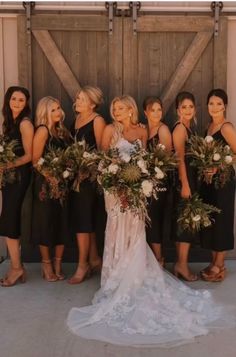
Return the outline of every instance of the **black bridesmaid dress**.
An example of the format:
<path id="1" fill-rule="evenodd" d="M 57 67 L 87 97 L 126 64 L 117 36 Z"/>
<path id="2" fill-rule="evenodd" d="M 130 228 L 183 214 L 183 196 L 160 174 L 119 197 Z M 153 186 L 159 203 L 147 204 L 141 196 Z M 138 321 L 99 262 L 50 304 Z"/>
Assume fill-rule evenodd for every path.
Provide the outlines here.
<path id="1" fill-rule="evenodd" d="M 70 215 L 70 224 L 72 233 L 92 233 L 96 231 L 97 221 L 97 206 L 100 199 L 96 187 L 96 183 L 91 183 L 90 179 L 86 179 L 81 182 L 79 192 L 71 191 L 70 198 L 70 209 L 69 207 Z M 94 120 L 99 115 L 95 115 L 95 117 L 89 122 L 80 128 L 78 129 L 72 129 L 72 135 L 79 141 L 84 139 L 90 150 L 97 149 L 96 140 L 94 130 Z"/>
<path id="2" fill-rule="evenodd" d="M 217 189 L 214 186 L 214 178 L 211 184 L 207 184 L 203 181 L 201 188 L 201 195 L 204 201 L 205 202 L 215 206 L 221 210 L 221 213 L 217 214 L 213 214 L 212 218 L 215 220 L 212 226 L 206 228 L 201 231 L 201 244 L 202 248 L 210 249 L 217 252 L 230 250 L 234 248 L 234 213 L 235 191 L 235 172 L 233 166 L 232 167 L 231 176 L 229 181 L 221 188 Z M 218 132 L 212 135 L 213 138 L 222 142 L 228 145 L 228 144 L 222 134 L 221 131 L 223 124 Z"/>
<path id="3" fill-rule="evenodd" d="M 12 183 L 6 183 L 2 190 L 2 210 L 0 220 L 0 235 L 6 237 L 14 239 L 18 239 L 21 234 L 21 210 L 24 198 L 28 187 L 30 182 L 31 170 L 31 163 L 27 163 L 27 164 L 14 168 L 16 176 L 16 180 Z M 29 118 L 24 118 L 19 122 L 15 122 L 13 128 L 7 136 L 7 140 L 17 140 L 18 144 L 14 152 L 19 157 L 24 155 L 24 151 L 20 129 L 20 125 L 22 121 L 28 120 L 31 122 Z"/>
<path id="4" fill-rule="evenodd" d="M 176 186 L 174 201 L 174 203 L 175 211 L 173 216 L 174 218 L 173 226 L 172 237 L 175 242 L 179 242 L 194 243 L 198 241 L 199 241 L 199 234 L 197 233 L 193 233 L 186 231 L 182 232 L 178 232 L 177 221 L 177 209 L 181 198 L 180 194 L 181 186 L 180 180 Z M 187 155 L 186 154 L 184 159 L 185 161 L 186 170 L 189 186 L 190 186 L 191 194 L 192 195 L 195 193 L 199 192 L 199 190 L 197 170 L 195 167 L 191 166 L 191 156 Z M 196 133 L 185 126 L 187 132 L 188 138 L 189 140 L 191 136 L 195 134 Z M 185 147 L 185 154 L 188 150 L 188 143 L 186 140 Z M 174 127 L 172 132 L 173 132 L 177 125 L 183 124 L 179 122 L 177 122 Z"/>
<path id="5" fill-rule="evenodd" d="M 40 200 L 40 193 L 42 189 L 42 185 L 45 184 L 45 177 L 35 170 L 34 174 L 33 183 L 33 197 L 32 218 L 31 237 L 32 243 L 36 245 L 41 245 L 49 247 L 53 247 L 57 245 L 64 245 L 68 240 L 68 205 L 67 200 L 63 201 L 63 205 L 59 199 L 48 199 L 44 201 Z M 44 149 L 43 156 L 49 151 L 49 147 L 58 148 L 65 148 L 67 144 L 63 139 L 52 137 L 49 132 L 49 136 Z"/>
<path id="6" fill-rule="evenodd" d="M 158 194 L 158 198 L 157 200 L 153 198 L 149 199 L 148 206 L 148 213 L 151 223 L 146 225 L 146 232 L 147 242 L 150 244 L 155 243 L 162 244 L 164 238 L 167 239 L 168 232 L 169 228 L 167 222 L 168 217 L 167 216 L 169 212 L 169 201 L 168 197 L 169 193 L 169 184 L 167 178 L 165 183 L 168 190 L 164 191 L 160 191 Z M 160 126 L 157 131 L 156 135 L 147 141 L 147 149 L 149 150 L 151 146 L 156 145 L 160 142 L 159 137 L 159 132 Z"/>

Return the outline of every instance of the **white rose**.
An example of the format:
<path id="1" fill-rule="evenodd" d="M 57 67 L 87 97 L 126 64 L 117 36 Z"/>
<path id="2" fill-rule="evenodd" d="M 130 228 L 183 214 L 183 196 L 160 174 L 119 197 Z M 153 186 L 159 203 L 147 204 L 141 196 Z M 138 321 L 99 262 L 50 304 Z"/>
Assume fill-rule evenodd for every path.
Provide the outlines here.
<path id="1" fill-rule="evenodd" d="M 158 164 L 159 166 L 163 166 L 164 163 L 161 161 L 159 161 Z"/>
<path id="2" fill-rule="evenodd" d="M 113 173 L 111 174 L 116 174 L 119 168 L 118 165 L 114 164 L 110 164 L 108 168 L 108 172 Z"/>
<path id="3" fill-rule="evenodd" d="M 45 160 L 45 159 L 41 157 L 38 161 L 37 164 L 41 166 L 42 164 L 43 166 L 43 164 Z"/>
<path id="4" fill-rule="evenodd" d="M 158 179 L 163 179 L 165 175 L 164 174 L 162 170 L 161 170 L 157 167 L 155 167 L 155 171 L 156 173 L 155 177 Z"/>
<path id="5" fill-rule="evenodd" d="M 146 168 L 146 164 L 144 160 L 142 159 L 141 159 L 137 161 L 137 164 L 140 169 L 141 169 L 142 173 L 146 173 L 147 175 L 148 172 Z"/>
<path id="6" fill-rule="evenodd" d="M 51 161 L 53 162 L 57 162 L 59 160 L 58 157 L 56 157 Z"/>
<path id="7" fill-rule="evenodd" d="M 205 137 L 205 141 L 208 143 L 210 143 L 214 140 L 212 136 L 208 135 Z"/>
<path id="8" fill-rule="evenodd" d="M 228 155 L 226 155 L 225 158 L 225 162 L 228 164 L 230 164 L 233 160 L 232 156 Z"/>
<path id="9" fill-rule="evenodd" d="M 165 145 L 160 143 L 159 145 L 158 143 L 158 147 L 163 150 L 167 149 L 166 148 Z"/>
<path id="10" fill-rule="evenodd" d="M 2 153 L 4 150 L 4 148 L 1 144 L 0 146 L 0 152 Z"/>
<path id="11" fill-rule="evenodd" d="M 152 195 L 153 187 L 153 183 L 151 181 L 145 180 L 144 180 L 141 185 L 142 189 L 143 192 L 146 197 L 150 197 Z"/>
<path id="12" fill-rule="evenodd" d="M 65 179 L 69 177 L 70 176 L 70 172 L 67 170 L 66 169 L 63 173 L 63 178 Z"/>
<path id="13" fill-rule="evenodd" d="M 201 217 L 200 215 L 197 215 L 195 216 L 191 219 L 195 222 L 196 222 L 200 221 Z"/>
<path id="14" fill-rule="evenodd" d="M 229 145 L 225 145 L 224 149 L 225 149 L 226 152 L 230 152 L 230 146 Z"/>
<path id="15" fill-rule="evenodd" d="M 121 155 L 120 156 L 121 160 L 125 161 L 127 164 L 131 159 L 131 157 L 128 153 L 124 152 L 119 154 Z"/>
<path id="16" fill-rule="evenodd" d="M 221 157 L 219 153 L 215 153 L 213 156 L 213 161 L 219 161 Z"/>

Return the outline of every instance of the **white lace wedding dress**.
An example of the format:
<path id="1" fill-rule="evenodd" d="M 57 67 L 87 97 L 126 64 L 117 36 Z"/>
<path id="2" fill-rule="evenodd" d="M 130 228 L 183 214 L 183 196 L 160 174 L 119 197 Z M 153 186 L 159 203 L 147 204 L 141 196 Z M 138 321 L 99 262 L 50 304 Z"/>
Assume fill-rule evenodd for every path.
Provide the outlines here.
<path id="1" fill-rule="evenodd" d="M 85 338 L 99 340 L 121 345 L 138 346 L 150 346 L 157 345 L 163 347 L 170 347 L 191 341 L 193 337 L 207 334 L 211 328 L 227 326 L 226 317 L 222 307 L 216 305 L 209 291 L 199 291 L 191 289 L 160 267 L 146 241 L 144 221 L 129 211 L 121 213 L 119 202 L 113 195 L 105 192 L 106 211 L 108 215 L 106 231 L 101 284 L 101 288 L 95 295 L 92 305 L 80 308 L 72 308 L 69 313 L 67 324 L 74 333 Z M 124 139 L 120 139 L 117 145 L 121 154 L 128 151 L 135 147 Z"/>

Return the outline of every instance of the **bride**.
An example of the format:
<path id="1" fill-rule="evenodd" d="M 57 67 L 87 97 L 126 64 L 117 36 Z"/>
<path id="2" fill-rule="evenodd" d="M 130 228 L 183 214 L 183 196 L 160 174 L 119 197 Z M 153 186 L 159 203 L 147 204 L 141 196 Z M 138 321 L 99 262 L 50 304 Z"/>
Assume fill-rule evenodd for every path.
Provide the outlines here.
<path id="1" fill-rule="evenodd" d="M 156 345 L 164 347 L 182 344 L 191 341 L 195 336 L 206 335 L 210 328 L 223 326 L 223 315 L 226 319 L 225 313 L 221 307 L 217 306 L 209 292 L 193 290 L 186 286 L 160 267 L 146 241 L 145 230 L 145 221 L 130 211 L 121 212 L 118 197 L 105 191 L 105 203 L 108 217 L 107 221 L 101 283 L 101 288 L 95 295 L 92 305 L 80 308 L 72 308 L 68 317 L 67 324 L 74 333 L 84 338 L 104 341 L 119 345 L 140 346 L 151 346 Z M 146 129 L 138 125 L 138 112 L 136 104 L 132 97 L 126 95 L 114 98 L 111 104 L 111 113 L 114 123 L 105 127 L 102 146 L 104 151 L 112 147 L 117 148 L 121 156 L 132 151 L 139 144 L 140 148 L 146 146 L 147 136 Z"/>

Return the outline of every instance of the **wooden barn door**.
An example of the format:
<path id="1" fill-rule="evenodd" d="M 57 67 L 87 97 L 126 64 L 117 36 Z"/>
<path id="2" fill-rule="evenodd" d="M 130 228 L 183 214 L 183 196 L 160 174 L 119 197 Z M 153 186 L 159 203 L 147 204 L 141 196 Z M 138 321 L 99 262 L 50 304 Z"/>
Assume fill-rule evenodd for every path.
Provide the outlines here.
<path id="1" fill-rule="evenodd" d="M 206 105 L 206 96 L 210 89 L 214 87 L 226 88 L 227 30 L 227 18 L 220 17 L 219 35 L 214 37 L 214 19 L 209 16 L 171 16 L 141 15 L 135 18 L 131 12 L 128 17 L 124 16 L 113 17 L 112 29 L 107 15 L 31 15 L 31 30 L 27 32 L 25 16 L 18 16 L 18 33 L 19 75 L 20 83 L 32 89 L 34 110 L 39 99 L 46 95 L 52 95 L 60 100 L 68 121 L 72 122 L 74 115 L 72 107 L 74 97 L 79 87 L 88 84 L 99 86 L 103 90 L 106 101 L 101 114 L 109 118 L 109 102 L 115 95 L 130 94 L 136 99 L 142 116 L 142 100 L 149 95 L 157 95 L 162 98 L 165 110 L 165 120 L 171 128 L 176 119 L 175 109 L 173 104 L 176 94 L 181 90 L 187 90 L 194 93 L 197 103 L 197 115 L 199 131 L 203 132 L 208 120 Z M 193 252 L 193 259 L 204 259 L 204 253 L 197 247 Z M 168 254 L 172 257 L 174 249 L 171 244 L 167 243 Z M 25 215 L 29 212 L 26 204 Z"/>

